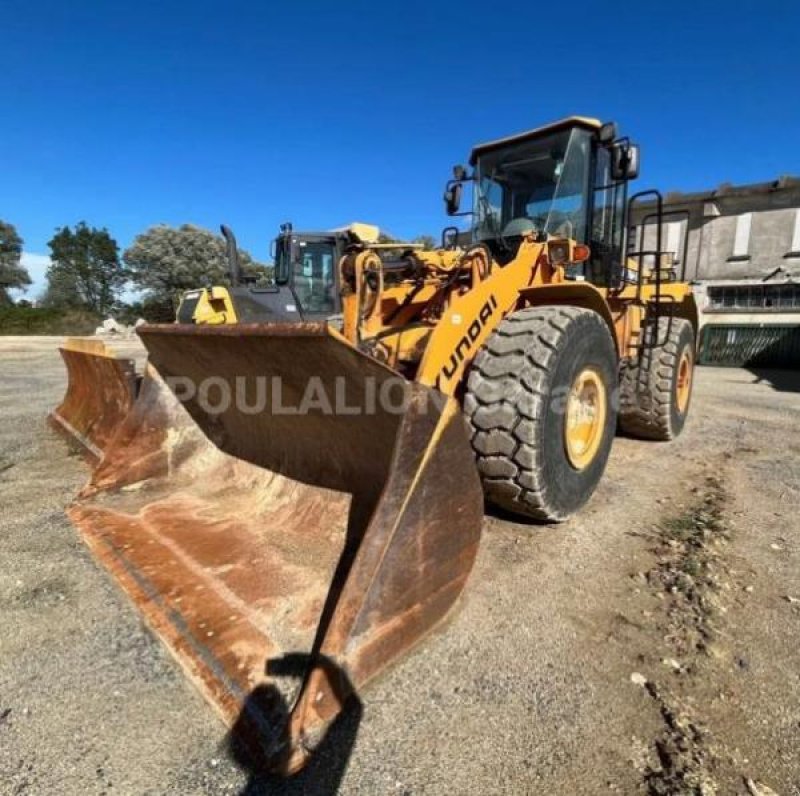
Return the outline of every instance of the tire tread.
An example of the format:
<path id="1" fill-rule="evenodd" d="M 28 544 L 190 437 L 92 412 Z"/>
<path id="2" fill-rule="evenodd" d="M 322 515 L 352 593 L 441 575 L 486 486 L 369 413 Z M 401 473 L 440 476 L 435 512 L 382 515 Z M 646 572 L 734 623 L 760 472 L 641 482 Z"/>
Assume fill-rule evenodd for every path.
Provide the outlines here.
<path id="1" fill-rule="evenodd" d="M 622 431 L 633 436 L 651 440 L 666 441 L 674 439 L 680 431 L 673 423 L 672 408 L 674 387 L 673 378 L 680 353 L 680 339 L 687 327 L 692 328 L 688 320 L 674 317 L 660 317 L 657 326 L 657 340 L 664 339 L 663 345 L 643 349 L 636 361 L 629 359 L 623 361 L 620 368 L 619 391 L 619 424 Z"/>
<path id="2" fill-rule="evenodd" d="M 487 499 L 504 510 L 546 521 L 559 521 L 566 518 L 557 508 L 550 504 L 542 477 L 542 443 L 537 437 L 537 424 L 530 419 L 541 416 L 563 340 L 573 322 L 595 324 L 611 339 L 604 320 L 592 310 L 571 306 L 539 306 L 520 310 L 503 320 L 475 358 L 469 375 L 464 407 L 479 472 Z M 510 387 L 520 391 L 524 404 L 522 409 L 507 395 Z M 499 422 L 490 429 L 485 428 L 484 417 L 489 414 Z M 520 356 L 526 366 L 520 368 Z M 499 450 L 512 452 L 498 454 Z"/>

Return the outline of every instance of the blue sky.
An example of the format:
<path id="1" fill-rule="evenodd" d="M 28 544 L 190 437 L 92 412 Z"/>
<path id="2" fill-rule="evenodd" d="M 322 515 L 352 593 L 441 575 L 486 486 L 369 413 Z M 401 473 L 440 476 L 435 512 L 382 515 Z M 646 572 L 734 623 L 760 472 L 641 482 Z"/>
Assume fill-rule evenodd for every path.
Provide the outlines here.
<path id="1" fill-rule="evenodd" d="M 0 187 L 0 216 L 17 225 L 28 253 L 45 254 L 54 228 L 82 220 L 109 229 L 123 248 L 150 224 L 190 222 L 213 228 L 223 221 L 234 227 L 242 246 L 263 261 L 279 222 L 290 218 L 298 228 L 327 228 L 355 220 L 372 221 L 400 236 L 437 233 L 445 223 L 440 194 L 453 162 L 465 161 L 472 143 L 525 129 L 573 113 L 611 119 L 642 146 L 641 188 L 692 189 L 776 178 L 779 173 L 800 173 L 800 6 L 793 2 L 562 3 L 364 3 L 116 2 L 50 2 L 6 1 L 0 60 L 4 101 L 4 165 Z M 27 258 L 37 276 L 44 262 Z"/>

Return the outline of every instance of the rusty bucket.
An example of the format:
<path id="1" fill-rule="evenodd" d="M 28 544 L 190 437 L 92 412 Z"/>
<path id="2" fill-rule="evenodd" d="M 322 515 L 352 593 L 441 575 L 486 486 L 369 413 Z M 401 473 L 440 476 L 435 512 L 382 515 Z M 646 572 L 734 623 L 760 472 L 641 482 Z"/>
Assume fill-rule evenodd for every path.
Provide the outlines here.
<path id="1" fill-rule="evenodd" d="M 273 769 L 289 773 L 302 767 L 350 696 L 442 621 L 464 587 L 477 551 L 482 515 L 482 496 L 459 406 L 429 388 L 411 382 L 351 346 L 324 324 L 226 326 L 146 326 L 139 330 L 153 367 L 145 377 L 140 394 L 88 486 L 69 513 L 97 558 L 109 569 L 186 672 L 229 724 L 235 724 L 252 750 Z M 290 679 L 275 674 L 280 660 L 303 661 Z"/>
<path id="2" fill-rule="evenodd" d="M 51 424 L 71 442 L 76 443 L 83 454 L 91 461 L 100 461 L 106 448 L 135 401 L 137 389 L 137 379 L 133 360 L 119 357 L 101 340 L 77 338 L 68 338 L 59 350 L 67 368 L 68 386 L 62 403 L 48 415 Z"/>

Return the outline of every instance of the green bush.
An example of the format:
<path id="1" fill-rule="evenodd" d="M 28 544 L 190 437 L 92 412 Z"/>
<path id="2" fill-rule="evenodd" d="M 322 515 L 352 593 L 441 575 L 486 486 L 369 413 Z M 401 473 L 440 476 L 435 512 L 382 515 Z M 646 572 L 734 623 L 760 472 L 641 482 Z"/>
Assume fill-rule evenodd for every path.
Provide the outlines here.
<path id="1" fill-rule="evenodd" d="M 143 300 L 126 304 L 121 302 L 114 310 L 113 316 L 119 323 L 131 326 L 140 318 L 150 323 L 171 323 L 175 321 L 176 309 L 172 301 L 148 297 Z"/>
<path id="2" fill-rule="evenodd" d="M 22 306 L 0 307 L 0 335 L 91 335 L 103 319 L 85 310 L 75 309 L 35 308 Z"/>

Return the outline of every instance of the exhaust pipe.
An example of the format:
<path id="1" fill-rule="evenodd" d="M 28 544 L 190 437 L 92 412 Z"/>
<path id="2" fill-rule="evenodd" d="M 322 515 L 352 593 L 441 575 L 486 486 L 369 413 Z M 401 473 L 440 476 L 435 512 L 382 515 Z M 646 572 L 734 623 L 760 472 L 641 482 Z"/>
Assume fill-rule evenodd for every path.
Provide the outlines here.
<path id="1" fill-rule="evenodd" d="M 239 287 L 241 271 L 236 239 L 231 229 L 223 223 L 220 227 L 220 231 L 226 242 L 226 252 L 229 265 L 229 272 L 232 287 Z"/>

